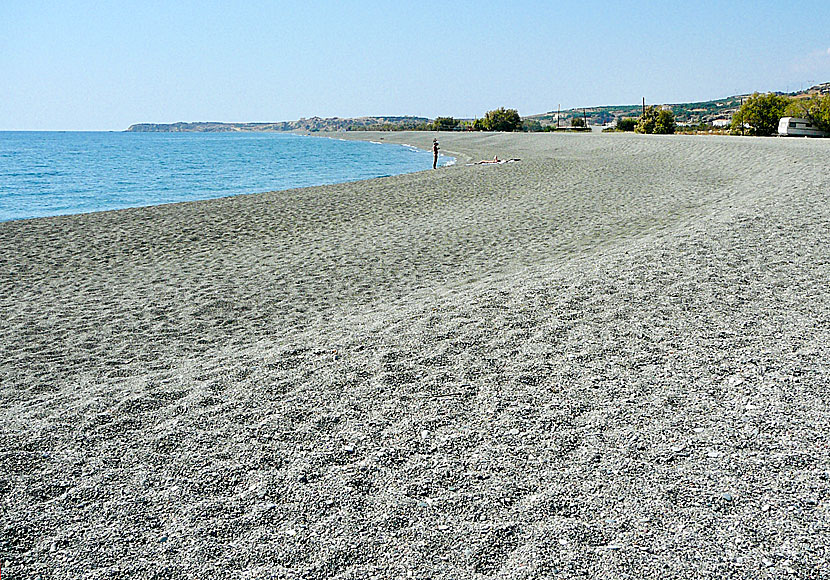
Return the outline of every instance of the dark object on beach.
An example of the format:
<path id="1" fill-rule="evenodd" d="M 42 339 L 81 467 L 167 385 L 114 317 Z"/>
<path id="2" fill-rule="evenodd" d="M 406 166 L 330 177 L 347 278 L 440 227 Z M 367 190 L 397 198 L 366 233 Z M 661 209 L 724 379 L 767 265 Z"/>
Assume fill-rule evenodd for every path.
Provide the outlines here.
<path id="1" fill-rule="evenodd" d="M 437 139 L 433 139 L 433 156 L 434 154 L 433 163 L 433 169 L 436 169 L 437 165 L 439 150 L 439 145 Z"/>
<path id="2" fill-rule="evenodd" d="M 496 164 L 502 164 L 506 163 L 517 162 L 521 160 L 518 158 L 513 158 L 505 160 L 499 159 L 497 155 L 491 160 L 482 160 L 478 162 L 469 164 L 468 165 Z"/>

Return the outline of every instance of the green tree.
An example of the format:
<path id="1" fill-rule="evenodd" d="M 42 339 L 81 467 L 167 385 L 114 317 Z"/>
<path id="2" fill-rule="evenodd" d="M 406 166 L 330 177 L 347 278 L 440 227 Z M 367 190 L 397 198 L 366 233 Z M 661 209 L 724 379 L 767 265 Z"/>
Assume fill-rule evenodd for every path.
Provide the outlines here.
<path id="1" fill-rule="evenodd" d="M 528 132 L 538 132 L 543 131 L 542 125 L 538 120 L 534 119 L 524 119 L 522 126 L 522 130 Z"/>
<path id="2" fill-rule="evenodd" d="M 785 116 L 786 111 L 790 103 L 791 99 L 785 96 L 772 93 L 763 94 L 755 93 L 747 98 L 737 112 L 733 115 L 730 130 L 732 134 L 745 134 L 759 136 L 768 136 L 776 133 L 780 119 Z"/>
<path id="3" fill-rule="evenodd" d="M 638 120 L 635 118 L 622 118 L 617 121 L 616 130 L 628 132 L 629 131 L 634 131 L 637 125 Z"/>
<path id="4" fill-rule="evenodd" d="M 675 117 L 672 111 L 664 108 L 663 110 L 659 111 L 654 128 L 654 134 L 674 134 L 677 126 L 676 124 Z"/>
<path id="5" fill-rule="evenodd" d="M 639 119 L 635 128 L 635 132 L 643 134 L 673 134 L 676 130 L 676 124 L 674 114 L 671 110 L 665 109 L 660 109 L 654 106 L 647 108 L 643 115 Z"/>
<path id="6" fill-rule="evenodd" d="M 786 108 L 785 112 L 785 116 L 799 117 L 808 119 L 815 127 L 825 131 L 830 132 L 830 94 L 822 96 L 820 95 L 814 95 L 808 99 L 792 99 Z"/>
<path id="7" fill-rule="evenodd" d="M 432 130 L 439 131 L 453 131 L 457 127 L 460 122 L 452 117 L 437 117 L 430 125 Z"/>
<path id="8" fill-rule="evenodd" d="M 485 116 L 481 121 L 480 127 L 487 131 L 517 131 L 522 129 L 522 121 L 516 109 L 507 109 L 500 107 L 499 109 L 488 111 Z"/>
<path id="9" fill-rule="evenodd" d="M 810 110 L 810 114 L 808 118 L 820 129 L 827 132 L 830 132 L 830 94 L 827 94 L 821 97 L 816 96 L 814 105 Z"/>
<path id="10" fill-rule="evenodd" d="M 658 110 L 653 106 L 649 106 L 639 119 L 635 128 L 635 132 L 643 134 L 653 134 L 657 122 Z"/>
<path id="11" fill-rule="evenodd" d="M 586 126 L 585 121 L 582 117 L 578 117 L 576 116 L 571 118 L 571 126 L 575 128 L 583 128 Z"/>

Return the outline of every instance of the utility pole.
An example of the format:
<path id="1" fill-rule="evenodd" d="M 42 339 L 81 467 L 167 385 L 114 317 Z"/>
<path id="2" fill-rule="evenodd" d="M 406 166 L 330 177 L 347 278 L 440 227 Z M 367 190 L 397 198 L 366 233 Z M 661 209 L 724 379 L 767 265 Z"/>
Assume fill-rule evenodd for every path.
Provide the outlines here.
<path id="1" fill-rule="evenodd" d="M 561 128 L 560 127 L 560 123 L 561 109 L 561 104 L 558 104 L 557 121 L 557 129 Z"/>
<path id="2" fill-rule="evenodd" d="M 644 117 L 646 110 L 645 97 L 643 97 L 642 102 L 642 113 Z"/>
<path id="3" fill-rule="evenodd" d="M 583 118 L 585 125 L 586 129 L 588 127 L 587 120 L 586 112 L 584 108 L 583 109 Z"/>
<path id="4" fill-rule="evenodd" d="M 744 136 L 744 121 L 741 113 L 740 119 L 741 129 L 741 136 Z M 741 106 L 739 110 L 739 113 L 742 108 L 743 104 L 743 98 L 740 99 Z"/>

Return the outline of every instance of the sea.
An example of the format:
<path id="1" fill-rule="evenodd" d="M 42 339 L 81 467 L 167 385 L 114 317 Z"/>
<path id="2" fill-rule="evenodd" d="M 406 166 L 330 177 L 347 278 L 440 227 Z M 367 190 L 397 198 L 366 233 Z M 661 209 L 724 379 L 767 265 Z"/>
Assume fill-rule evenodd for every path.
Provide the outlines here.
<path id="1" fill-rule="evenodd" d="M 142 133 L 120 132 L 0 132 L 0 221 L 90 212 L 214 198 L 360 180 L 420 171 L 432 168 L 432 153 L 408 146 L 281 133 Z M 453 165 L 453 157 L 440 156 L 439 165 Z"/>

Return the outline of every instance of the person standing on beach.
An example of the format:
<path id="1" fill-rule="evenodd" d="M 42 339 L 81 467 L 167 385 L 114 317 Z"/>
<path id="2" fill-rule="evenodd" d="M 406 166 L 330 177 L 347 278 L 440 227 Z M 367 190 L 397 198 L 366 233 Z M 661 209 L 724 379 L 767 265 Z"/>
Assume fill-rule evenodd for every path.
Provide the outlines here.
<path id="1" fill-rule="evenodd" d="M 436 137 L 433 140 L 433 169 L 437 169 L 437 164 L 439 152 L 439 145 Z"/>

